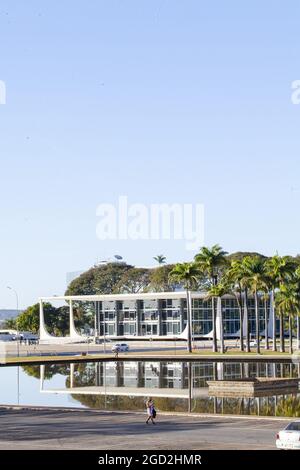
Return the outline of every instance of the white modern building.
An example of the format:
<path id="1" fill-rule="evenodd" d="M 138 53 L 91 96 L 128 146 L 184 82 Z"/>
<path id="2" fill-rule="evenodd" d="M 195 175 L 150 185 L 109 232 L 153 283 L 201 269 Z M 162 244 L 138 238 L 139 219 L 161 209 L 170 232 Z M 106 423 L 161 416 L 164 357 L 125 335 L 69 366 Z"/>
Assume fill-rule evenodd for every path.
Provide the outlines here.
<path id="1" fill-rule="evenodd" d="M 94 315 L 95 329 L 99 337 L 138 339 L 153 338 L 165 339 L 186 338 L 187 324 L 187 304 L 185 292 L 166 292 L 127 294 L 93 295 L 80 295 L 45 297 L 40 298 L 40 343 L 62 343 L 86 341 L 86 338 L 79 333 L 74 322 L 74 306 L 85 304 Z M 190 298 L 192 309 L 192 321 L 194 338 L 212 338 L 212 301 L 208 300 L 205 292 L 190 292 Z M 237 302 L 234 296 L 227 295 L 217 300 L 217 336 L 219 340 L 222 334 L 226 337 L 238 337 L 240 329 L 239 311 Z M 67 338 L 51 336 L 47 330 L 44 314 L 43 303 L 53 301 L 66 302 L 69 306 L 70 333 Z M 249 323 L 242 326 L 246 335 L 248 327 L 251 334 L 255 333 L 255 320 L 254 299 L 249 298 L 248 303 L 248 309 Z M 265 327 L 265 305 L 262 298 L 259 302 L 260 332 L 264 335 Z M 272 306 L 269 302 L 267 306 L 269 318 L 267 328 L 268 335 L 272 337 L 273 327 L 272 317 L 273 318 Z M 223 320 L 223 333 L 221 329 L 221 316 Z"/>

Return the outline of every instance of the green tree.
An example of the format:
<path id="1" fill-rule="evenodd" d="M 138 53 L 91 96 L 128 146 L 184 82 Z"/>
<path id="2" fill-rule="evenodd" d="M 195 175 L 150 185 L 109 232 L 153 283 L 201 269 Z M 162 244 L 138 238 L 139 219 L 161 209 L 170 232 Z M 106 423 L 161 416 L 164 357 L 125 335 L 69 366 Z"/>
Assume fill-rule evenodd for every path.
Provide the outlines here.
<path id="1" fill-rule="evenodd" d="M 300 297 L 299 286 L 291 282 L 280 285 L 280 289 L 277 293 L 276 298 L 278 309 L 281 315 L 288 317 L 289 329 L 289 351 L 291 355 L 293 352 L 293 318 L 299 315 L 300 307 Z"/>
<path id="2" fill-rule="evenodd" d="M 162 265 L 150 271 L 149 287 L 149 291 L 160 292 L 173 292 L 176 287 L 176 283 L 170 280 L 170 273 L 175 265 L 173 264 L 165 264 L 167 265 Z"/>
<path id="3" fill-rule="evenodd" d="M 16 322 L 17 326 L 20 331 L 28 331 L 37 334 L 39 331 L 39 302 L 29 307 L 24 311 L 17 317 Z M 49 331 L 53 334 L 56 318 L 56 309 L 49 303 L 44 303 L 43 307 L 44 309 L 45 321 Z"/>
<path id="4" fill-rule="evenodd" d="M 52 317 L 51 332 L 56 336 L 66 336 L 69 332 L 70 328 L 69 319 L 69 306 L 60 306 L 62 307 L 55 308 L 55 312 Z M 73 310 L 74 316 L 74 320 L 77 327 L 81 327 L 83 322 L 82 321 L 82 314 L 80 310 L 80 307 L 74 306 Z M 46 316 L 47 318 L 47 313 Z"/>
<path id="5" fill-rule="evenodd" d="M 234 295 L 238 306 L 239 311 L 240 329 L 240 349 L 243 353 L 244 349 L 244 313 L 246 316 L 246 322 L 248 326 L 248 310 L 246 305 L 244 304 L 246 296 L 244 293 L 246 287 L 245 278 L 245 271 L 242 258 L 232 260 L 228 269 L 225 274 L 225 279 L 228 286 L 229 291 Z M 246 343 L 249 351 L 250 347 L 249 342 L 249 333 L 246 336 Z"/>
<path id="6" fill-rule="evenodd" d="M 17 329 L 16 319 L 14 318 L 8 318 L 10 319 L 5 319 L 3 323 L 3 327 L 6 329 L 10 329 L 14 330 Z"/>
<path id="7" fill-rule="evenodd" d="M 195 262 L 201 276 L 207 278 L 208 287 L 217 286 L 227 264 L 226 257 L 227 253 L 219 245 L 215 245 L 210 248 L 206 247 L 202 247 L 199 252 L 195 257 Z M 216 320 L 215 311 L 215 298 L 216 297 L 212 296 L 212 312 L 213 334 L 213 351 L 216 352 L 217 350 L 216 325 L 215 320 Z"/>
<path id="8" fill-rule="evenodd" d="M 69 331 L 69 308 L 66 306 L 56 308 L 49 303 L 44 303 L 43 305 L 45 321 L 46 327 L 50 334 L 57 335 L 65 336 Z M 19 331 L 28 331 L 34 334 L 38 334 L 40 325 L 39 316 L 39 311 L 40 307 L 38 303 L 29 307 L 25 310 L 15 319 L 16 327 Z M 74 318 L 79 318 L 75 316 L 78 315 L 75 308 L 74 310 Z"/>
<path id="9" fill-rule="evenodd" d="M 260 330 L 259 307 L 259 292 L 266 287 L 266 268 L 264 260 L 260 257 L 257 256 L 251 257 L 248 256 L 244 258 L 243 263 L 245 270 L 245 277 L 248 281 L 250 290 L 254 297 L 255 307 L 255 318 L 256 332 L 257 354 L 260 354 Z"/>
<path id="10" fill-rule="evenodd" d="M 131 268 L 133 269 L 126 270 L 118 282 L 115 286 L 113 290 L 114 293 L 137 293 L 141 292 L 146 291 L 149 285 L 150 281 L 150 270 L 145 268 Z"/>
<path id="11" fill-rule="evenodd" d="M 233 261 L 243 261 L 243 260 L 246 256 L 255 257 L 259 257 L 266 261 L 267 257 L 260 253 L 256 252 L 244 252 L 238 251 L 240 252 L 235 252 L 227 255 L 227 259 L 230 263 Z"/>
<path id="12" fill-rule="evenodd" d="M 227 292 L 227 287 L 223 284 L 220 283 L 216 285 L 211 285 L 207 293 L 207 299 L 211 299 L 213 303 L 213 313 L 212 311 L 213 319 L 213 325 L 215 325 L 213 331 L 214 333 L 213 338 L 214 343 L 215 341 L 214 348 L 214 352 L 217 352 L 217 343 L 216 328 L 217 306 L 215 300 L 221 299 Z M 224 342 L 224 331 L 223 314 L 221 309 L 220 323 L 221 343 L 221 351 L 222 355 L 225 351 Z"/>
<path id="13" fill-rule="evenodd" d="M 125 273 L 133 268 L 133 266 L 117 262 L 119 263 L 109 263 L 104 265 L 96 266 L 90 269 L 71 282 L 66 291 L 65 295 L 82 295 L 105 294 L 109 294 L 113 293 L 116 286 L 120 281 L 122 277 Z"/>
<path id="14" fill-rule="evenodd" d="M 217 285 L 222 274 L 223 274 L 224 268 L 227 264 L 226 256 L 227 252 L 222 249 L 219 245 L 215 245 L 210 248 L 208 247 L 202 247 L 199 252 L 194 258 L 199 270 L 207 277 L 208 282 L 212 285 Z"/>
<path id="15" fill-rule="evenodd" d="M 264 314 L 265 334 L 265 349 L 269 351 L 269 345 L 268 326 L 269 321 L 268 308 L 268 301 L 270 301 L 270 293 L 269 291 L 267 277 L 266 279 L 266 286 L 262 287 L 261 298 L 264 304 Z"/>
<path id="16" fill-rule="evenodd" d="M 44 378 L 45 380 L 49 380 L 53 377 L 58 374 L 61 375 L 65 375 L 65 376 L 69 374 L 69 365 L 53 364 L 46 364 L 44 370 Z M 39 365 L 24 365 L 26 366 L 22 366 L 23 371 L 29 376 L 36 378 L 36 379 L 40 379 L 41 375 L 40 374 L 41 366 Z"/>
<path id="17" fill-rule="evenodd" d="M 274 308 L 274 315 L 273 322 L 274 326 L 273 331 L 273 350 L 276 351 L 277 350 L 276 339 L 276 324 L 275 320 L 276 308 L 276 302 L 275 291 L 281 287 L 287 280 L 287 282 L 291 281 L 295 273 L 297 266 L 294 260 L 293 260 L 288 256 L 280 257 L 279 255 L 275 255 L 267 261 L 266 266 L 267 270 L 267 274 L 271 285 L 272 297 L 275 303 Z M 284 326 L 283 315 L 282 311 L 279 312 L 280 320 L 280 351 L 283 352 L 285 351 L 284 337 Z"/>
<path id="18" fill-rule="evenodd" d="M 299 351 L 300 347 L 300 311 L 297 312 L 296 323 L 296 346 Z M 297 285 L 298 290 L 300 291 L 300 267 L 297 267 L 296 271 L 295 272 L 295 281 Z M 299 257 L 300 259 L 300 256 Z"/>

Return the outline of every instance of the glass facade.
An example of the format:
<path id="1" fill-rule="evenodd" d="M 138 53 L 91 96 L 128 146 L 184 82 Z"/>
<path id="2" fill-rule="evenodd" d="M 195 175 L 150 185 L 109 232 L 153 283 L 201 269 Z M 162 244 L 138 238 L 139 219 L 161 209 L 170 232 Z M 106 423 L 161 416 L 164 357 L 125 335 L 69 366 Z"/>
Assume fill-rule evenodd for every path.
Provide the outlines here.
<path id="1" fill-rule="evenodd" d="M 195 336 L 200 335 L 205 335 L 209 333 L 212 329 L 212 304 L 211 300 L 199 299 L 194 299 L 192 303 L 192 309 L 193 329 L 193 333 Z M 185 318 L 186 316 L 186 300 L 185 302 Z"/>
<path id="2" fill-rule="evenodd" d="M 171 336 L 177 335 L 181 333 L 182 329 L 181 318 L 181 311 L 182 301 L 180 300 L 168 299 L 164 299 L 160 301 L 160 309 L 161 321 L 162 335 Z"/>
<path id="3" fill-rule="evenodd" d="M 137 301 L 129 301 L 125 303 L 123 302 L 118 302 L 118 336 L 133 336 L 137 335 Z"/>
<path id="4" fill-rule="evenodd" d="M 145 300 L 139 301 L 139 309 L 140 331 L 140 336 L 156 336 L 160 334 L 159 327 L 159 322 L 160 318 L 159 311 L 159 307 L 158 309 L 159 304 L 157 298 L 152 300 Z"/>
<path id="5" fill-rule="evenodd" d="M 104 301 L 106 302 L 102 302 L 102 307 L 100 315 L 100 326 L 101 324 L 101 315 L 102 317 L 102 332 L 105 328 L 105 335 L 110 336 L 115 336 L 116 334 L 116 322 L 117 314 L 116 303 L 112 301 Z"/>
<path id="6" fill-rule="evenodd" d="M 103 335 L 105 329 L 105 336 L 146 336 L 150 337 L 161 336 L 172 337 L 180 335 L 186 326 L 187 322 L 187 311 L 185 294 L 183 293 L 181 298 L 174 298 L 157 299 L 154 295 L 153 299 L 135 299 L 97 302 L 98 332 Z M 212 331 L 212 301 L 204 297 L 192 299 L 192 320 L 194 337 L 200 337 L 206 335 Z M 240 329 L 240 315 L 237 302 L 234 297 L 226 296 L 221 300 L 221 308 L 224 330 L 224 338 L 237 335 Z M 270 305 L 268 301 L 265 306 L 265 301 L 260 297 L 259 302 L 260 334 L 265 331 L 265 308 L 269 317 Z M 248 298 L 248 310 L 250 334 L 255 336 L 255 306 L 253 298 Z M 215 300 L 215 308 L 217 308 L 217 300 Z"/>
<path id="7" fill-rule="evenodd" d="M 232 335 L 239 331 L 240 327 L 240 317 L 238 305 L 236 299 L 232 298 L 227 299 L 222 299 L 222 311 L 224 327 L 224 335 Z"/>

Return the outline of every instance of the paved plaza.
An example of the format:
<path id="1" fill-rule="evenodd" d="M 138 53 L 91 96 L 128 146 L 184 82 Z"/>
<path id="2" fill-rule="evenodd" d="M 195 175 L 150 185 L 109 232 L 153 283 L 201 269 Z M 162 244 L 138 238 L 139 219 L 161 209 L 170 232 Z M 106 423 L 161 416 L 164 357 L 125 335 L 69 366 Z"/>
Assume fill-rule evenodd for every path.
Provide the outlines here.
<path id="1" fill-rule="evenodd" d="M 275 449 L 275 433 L 286 425 L 287 420 L 256 419 L 212 416 L 208 417 L 197 416 L 159 415 L 155 426 L 150 424 L 146 426 L 144 413 L 100 412 L 85 410 L 54 410 L 9 409 L 1 408 L 0 413 L 0 421 L 2 431 L 0 435 L 0 449 L 96 449 L 100 450 L 109 449 L 121 450 L 126 449 L 180 450 L 227 449 Z"/>

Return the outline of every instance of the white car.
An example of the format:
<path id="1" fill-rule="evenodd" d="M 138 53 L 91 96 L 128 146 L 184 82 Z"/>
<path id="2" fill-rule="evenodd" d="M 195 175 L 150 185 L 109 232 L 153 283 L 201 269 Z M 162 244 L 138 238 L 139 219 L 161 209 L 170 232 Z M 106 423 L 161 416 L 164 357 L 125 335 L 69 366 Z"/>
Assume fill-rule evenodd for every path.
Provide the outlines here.
<path id="1" fill-rule="evenodd" d="M 252 348 L 257 347 L 257 343 L 256 339 L 250 339 L 249 342 L 249 346 Z M 236 342 L 236 346 L 239 347 L 240 347 L 240 342 L 238 339 Z M 244 342 L 244 348 L 246 348 L 246 342 Z"/>
<path id="2" fill-rule="evenodd" d="M 112 352 L 127 352 L 129 351 L 129 347 L 128 344 L 124 343 L 118 343 L 112 346 Z"/>
<path id="3" fill-rule="evenodd" d="M 300 450 L 300 420 L 298 421 L 294 421 L 288 424 L 288 425 L 284 430 L 280 431 L 279 432 L 276 437 L 276 447 L 280 449 L 296 449 Z"/>

